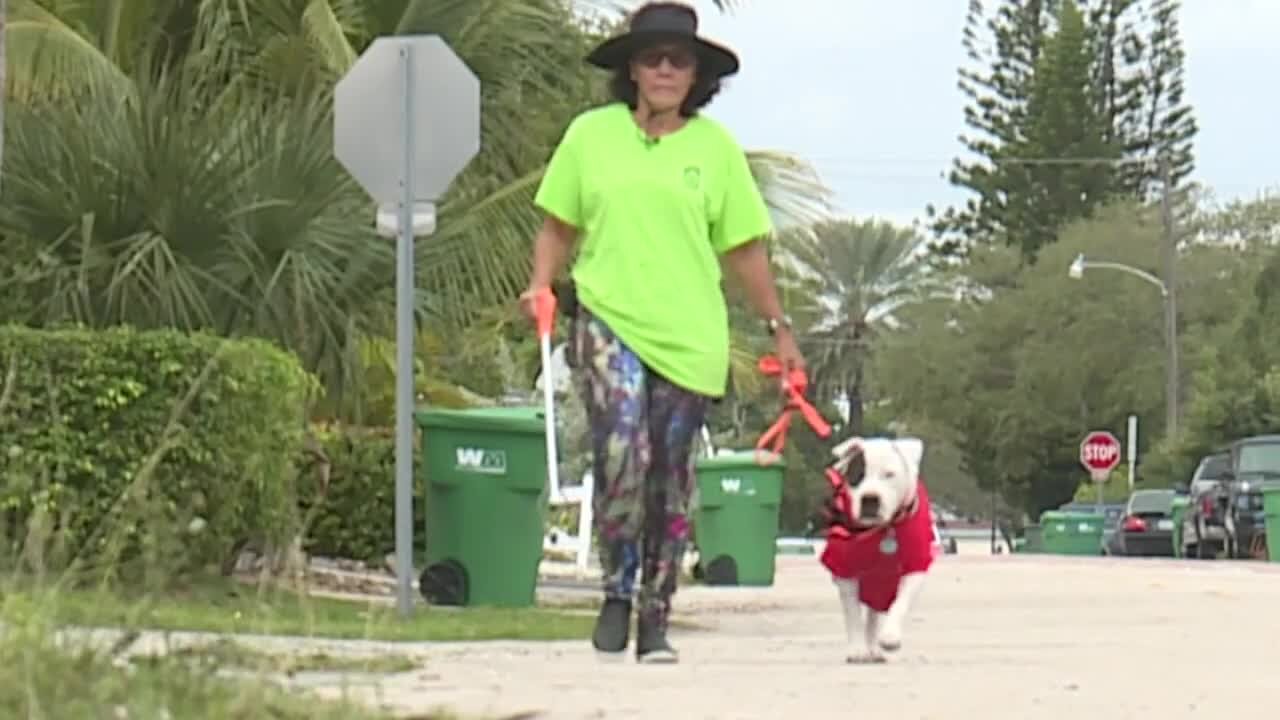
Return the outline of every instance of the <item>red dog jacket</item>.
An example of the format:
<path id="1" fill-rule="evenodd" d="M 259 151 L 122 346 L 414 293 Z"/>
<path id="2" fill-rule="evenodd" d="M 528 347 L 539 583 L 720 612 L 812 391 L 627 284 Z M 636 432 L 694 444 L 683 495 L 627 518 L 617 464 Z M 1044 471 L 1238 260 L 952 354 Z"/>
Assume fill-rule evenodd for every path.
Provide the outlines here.
<path id="1" fill-rule="evenodd" d="M 933 537 L 930 503 L 923 481 L 918 481 L 916 505 L 885 527 L 864 529 L 853 527 L 853 516 L 846 484 L 843 479 L 836 486 L 833 478 L 834 491 L 830 511 L 842 514 L 843 518 L 832 517 L 827 533 L 827 542 L 819 561 L 837 578 L 857 580 L 860 602 L 879 612 L 887 612 L 896 598 L 901 578 L 905 575 L 928 570 L 934 560 Z"/>

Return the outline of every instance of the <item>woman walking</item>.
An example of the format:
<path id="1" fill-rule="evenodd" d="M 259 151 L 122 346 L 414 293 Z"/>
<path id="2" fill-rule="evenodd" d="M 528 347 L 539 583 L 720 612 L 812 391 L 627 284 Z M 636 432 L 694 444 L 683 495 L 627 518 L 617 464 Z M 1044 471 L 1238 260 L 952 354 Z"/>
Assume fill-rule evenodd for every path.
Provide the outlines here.
<path id="1" fill-rule="evenodd" d="M 697 12 L 683 4 L 648 3 L 633 14 L 628 32 L 605 41 L 587 56 L 588 63 L 610 71 L 613 102 L 582 113 L 571 122 L 550 161 L 534 202 L 547 215 L 535 242 L 531 283 L 520 301 L 532 318 L 534 297 L 547 291 L 575 247 L 579 250 L 572 272 L 577 297 L 571 353 L 581 381 L 591 434 L 597 530 L 601 541 L 605 599 L 593 635 L 593 646 L 602 653 L 621 654 L 628 649 L 635 576 L 641 572 L 635 651 L 640 662 L 674 662 L 677 654 L 666 637 L 670 608 L 689 532 L 689 506 L 694 487 L 692 447 L 710 401 L 725 394 L 729 365 L 728 317 L 721 282 L 721 265 L 742 285 L 775 341 L 779 358 L 791 369 L 803 363 L 777 296 L 763 240 L 771 231 L 771 219 L 750 171 L 744 151 L 723 126 L 699 113 L 740 65 L 735 53 L 697 35 Z"/>

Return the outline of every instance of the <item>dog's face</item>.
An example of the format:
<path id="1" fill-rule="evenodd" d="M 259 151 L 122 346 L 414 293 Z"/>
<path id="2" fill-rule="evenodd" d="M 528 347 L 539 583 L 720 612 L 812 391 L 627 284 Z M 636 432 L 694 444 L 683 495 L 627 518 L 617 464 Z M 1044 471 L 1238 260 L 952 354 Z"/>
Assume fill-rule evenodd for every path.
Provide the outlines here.
<path id="1" fill-rule="evenodd" d="M 923 442 L 916 438 L 850 438 L 835 448 L 832 453 L 837 459 L 837 467 L 848 480 L 852 511 L 857 524 L 868 527 L 887 525 L 900 510 L 915 500 L 920 467 L 923 453 Z"/>

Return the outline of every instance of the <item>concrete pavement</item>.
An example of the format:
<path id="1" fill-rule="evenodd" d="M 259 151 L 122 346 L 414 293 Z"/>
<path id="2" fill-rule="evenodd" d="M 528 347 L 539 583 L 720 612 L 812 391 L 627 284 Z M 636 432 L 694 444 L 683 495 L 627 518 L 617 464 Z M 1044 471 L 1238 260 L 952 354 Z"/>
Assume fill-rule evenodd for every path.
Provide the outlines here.
<path id="1" fill-rule="evenodd" d="M 345 690 L 410 716 L 440 706 L 478 717 L 727 719 L 740 720 L 838 716 L 896 720 L 1138 718 L 1218 718 L 1264 716 L 1280 689 L 1280 571 L 1259 563 L 982 555 L 964 553 L 943 558 L 936 567 L 908 629 L 904 649 L 886 666 L 845 666 L 844 639 L 833 589 L 812 557 L 780 556 L 777 585 L 762 589 L 686 588 L 676 597 L 678 616 L 701 629 L 673 631 L 683 663 L 668 667 L 601 663 L 586 642 L 449 644 L 428 647 L 423 669 Z"/>

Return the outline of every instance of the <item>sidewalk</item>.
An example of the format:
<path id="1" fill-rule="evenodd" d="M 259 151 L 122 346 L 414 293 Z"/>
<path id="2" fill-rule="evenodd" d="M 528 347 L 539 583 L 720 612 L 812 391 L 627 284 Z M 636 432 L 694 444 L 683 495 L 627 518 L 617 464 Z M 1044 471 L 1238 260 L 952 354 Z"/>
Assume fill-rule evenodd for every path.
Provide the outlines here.
<path id="1" fill-rule="evenodd" d="M 776 587 L 755 589 L 690 587 L 676 595 L 677 625 L 672 635 L 683 657 L 678 666 L 638 666 L 633 662 L 601 663 L 586 642 L 393 643 L 247 636 L 235 640 L 271 652 L 321 652 L 336 656 L 405 655 L 421 660 L 420 669 L 395 675 L 300 673 L 281 682 L 332 696 L 347 694 L 411 718 L 441 707 L 479 718 L 779 720 L 828 716 L 933 720 L 980 717 L 984 720 L 1174 719 L 1263 716 L 1274 697 L 1276 667 L 1280 667 L 1280 566 L 1244 563 L 960 554 L 939 560 L 908 628 L 905 649 L 886 666 L 845 666 L 842 627 L 834 591 L 812 557 L 781 556 Z M 129 652 L 160 652 L 166 643 L 204 644 L 221 636 L 196 633 L 142 633 Z M 113 643 L 119 631 L 96 631 L 94 642 Z"/>
<path id="2" fill-rule="evenodd" d="M 1280 605 L 1280 574 L 1213 563 L 959 555 L 938 562 L 908 632 L 905 649 L 887 667 L 844 666 L 843 633 L 833 591 L 811 557 L 782 557 L 775 589 L 688 588 L 676 596 L 680 615 L 710 629 L 672 633 L 682 653 L 682 664 L 668 667 L 601 663 L 586 642 L 453 645 L 427 648 L 423 670 L 387 678 L 376 688 L 352 688 L 369 700 L 408 714 L 442 706 L 484 717 L 507 717 L 527 711 L 540 718 L 638 718 L 742 720 L 838 716 L 894 719 L 1075 720 L 1082 717 L 1178 719 L 1259 715 L 1274 698 L 1275 668 L 1280 666 L 1280 627 L 1273 618 Z"/>

